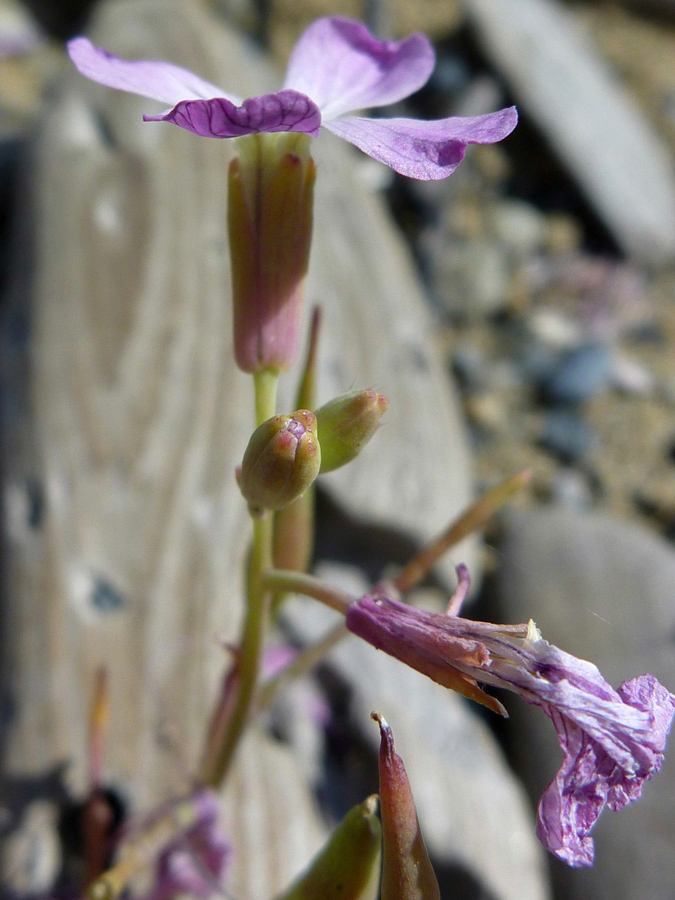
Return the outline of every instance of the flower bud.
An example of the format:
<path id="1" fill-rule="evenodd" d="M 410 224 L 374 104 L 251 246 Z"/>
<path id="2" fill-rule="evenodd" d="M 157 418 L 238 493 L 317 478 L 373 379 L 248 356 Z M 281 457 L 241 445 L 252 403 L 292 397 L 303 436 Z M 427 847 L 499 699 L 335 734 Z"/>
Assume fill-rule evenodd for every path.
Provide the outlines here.
<path id="1" fill-rule="evenodd" d="M 440 890 L 421 833 L 412 793 L 403 762 L 395 752 L 392 731 L 381 713 L 372 713 L 371 717 L 377 721 L 380 727 L 379 778 L 380 806 L 383 836 L 383 858 L 380 900 L 440 900 Z"/>
<path id="2" fill-rule="evenodd" d="M 243 459 L 238 478 L 240 489 L 252 510 L 281 509 L 301 495 L 312 483 L 320 471 L 321 454 L 317 433 L 317 424 L 315 414 L 301 409 L 292 415 L 278 415 L 271 418 L 258 427 L 251 437 Z"/>
<path id="3" fill-rule="evenodd" d="M 322 450 L 321 473 L 329 472 L 341 467 L 355 458 L 372 437 L 379 426 L 381 418 L 388 408 L 389 402 L 385 396 L 371 389 L 344 394 L 322 406 L 316 413 Z"/>
<path id="4" fill-rule="evenodd" d="M 294 364 L 299 350 L 302 307 L 312 228 L 313 192 L 316 168 L 309 151 L 311 139 L 307 134 L 289 132 L 249 135 L 239 140 L 240 155 L 232 161 L 229 172 L 228 225 L 232 270 L 234 324 L 234 345 L 237 364 L 244 372 L 255 373 L 267 368 L 277 371 L 287 370 Z"/>

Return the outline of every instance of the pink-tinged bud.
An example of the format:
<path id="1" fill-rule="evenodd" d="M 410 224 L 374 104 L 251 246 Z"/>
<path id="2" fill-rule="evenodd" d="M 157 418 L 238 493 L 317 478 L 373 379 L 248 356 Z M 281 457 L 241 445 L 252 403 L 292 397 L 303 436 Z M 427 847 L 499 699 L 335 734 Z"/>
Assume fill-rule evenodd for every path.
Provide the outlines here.
<path id="1" fill-rule="evenodd" d="M 411 790 L 403 762 L 395 752 L 391 728 L 381 714 L 372 712 L 372 718 L 379 723 L 381 738 L 379 761 L 379 777 L 381 814 L 383 834 L 383 858 L 380 900 L 440 900 L 440 890 L 421 833 Z"/>
<path id="2" fill-rule="evenodd" d="M 321 474 L 327 473 L 341 467 L 354 459 L 374 435 L 389 404 L 388 398 L 372 389 L 368 389 L 343 395 L 322 406 L 316 413 L 322 449 Z"/>
<path id="3" fill-rule="evenodd" d="M 238 478 L 240 490 L 254 512 L 265 509 L 278 510 L 290 504 L 311 485 L 319 473 L 321 458 L 321 452 L 317 435 L 317 424 L 315 414 L 301 409 L 292 415 L 278 415 L 271 418 L 258 427 L 251 437 L 243 459 Z"/>
<path id="4" fill-rule="evenodd" d="M 246 372 L 255 373 L 265 369 L 280 371 L 289 369 L 296 360 L 300 344 L 302 306 L 312 230 L 313 191 L 316 169 L 310 154 L 310 136 L 295 132 L 248 135 L 239 141 L 240 155 L 232 161 L 229 172 L 228 224 L 232 269 L 235 356 L 238 366 Z"/>
<path id="5" fill-rule="evenodd" d="M 275 568 L 304 572 L 308 571 L 312 559 L 314 544 L 314 532 L 315 504 L 314 489 L 310 488 L 295 501 L 276 513 L 274 519 L 273 544 L 273 564 Z M 296 407 L 301 408 L 311 408 L 315 406 L 318 346 L 321 324 L 321 310 L 315 306 L 312 317 L 307 355 L 296 399 Z M 278 597 L 277 602 L 281 602 L 282 598 Z"/>

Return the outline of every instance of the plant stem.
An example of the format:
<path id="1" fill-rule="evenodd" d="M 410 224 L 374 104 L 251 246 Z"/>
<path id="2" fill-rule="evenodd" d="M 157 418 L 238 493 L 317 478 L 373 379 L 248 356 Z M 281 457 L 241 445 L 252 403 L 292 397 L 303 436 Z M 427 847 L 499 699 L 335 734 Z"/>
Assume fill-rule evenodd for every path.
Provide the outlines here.
<path id="1" fill-rule="evenodd" d="M 256 427 L 262 424 L 276 414 L 276 397 L 278 381 L 278 373 L 273 369 L 264 369 L 259 372 L 254 374 Z"/>
<path id="2" fill-rule="evenodd" d="M 275 592 L 282 592 L 297 593 L 312 597 L 344 615 L 350 605 L 354 602 L 355 598 L 349 594 L 325 582 L 317 577 L 291 570 L 269 569 L 264 575 L 264 584 Z"/>
<path id="3" fill-rule="evenodd" d="M 309 645 L 298 652 L 297 656 L 276 676 L 270 679 L 261 686 L 255 704 L 255 710 L 256 714 L 266 709 L 275 701 L 279 694 L 290 682 L 307 674 L 318 665 L 336 644 L 350 633 L 342 621 L 314 644 Z"/>
<path id="4" fill-rule="evenodd" d="M 434 565 L 448 550 L 474 531 L 482 527 L 513 494 L 527 485 L 531 477 L 530 471 L 523 471 L 506 480 L 496 488 L 483 495 L 456 520 L 436 539 L 409 562 L 393 581 L 394 586 L 403 594 L 422 581 Z"/>
<path id="5" fill-rule="evenodd" d="M 270 602 L 272 593 L 262 576 L 272 565 L 272 537 L 273 515 L 269 510 L 253 519 L 253 538 L 248 565 L 247 592 L 247 605 L 238 663 L 239 672 L 237 693 L 228 727 L 209 770 L 203 773 L 205 782 L 213 787 L 220 787 L 227 775 L 236 750 L 249 718 L 257 688 Z M 269 368 L 254 374 L 256 427 L 275 415 L 278 374 Z"/>

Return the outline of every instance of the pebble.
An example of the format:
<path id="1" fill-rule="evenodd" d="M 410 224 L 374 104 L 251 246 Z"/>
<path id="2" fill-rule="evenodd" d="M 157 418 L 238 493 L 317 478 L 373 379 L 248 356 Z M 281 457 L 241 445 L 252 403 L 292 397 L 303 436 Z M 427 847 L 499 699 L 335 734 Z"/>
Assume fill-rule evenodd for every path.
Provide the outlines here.
<path id="1" fill-rule="evenodd" d="M 560 355 L 552 348 L 536 341 L 531 341 L 523 343 L 517 358 L 517 364 L 525 380 L 539 384 L 549 378 L 554 370 Z"/>
<path id="2" fill-rule="evenodd" d="M 552 477 L 550 488 L 552 501 L 572 511 L 583 511 L 592 508 L 594 500 L 593 490 L 585 474 L 575 469 L 564 467 L 558 470 Z"/>
<path id="3" fill-rule="evenodd" d="M 659 386 L 659 394 L 662 400 L 670 406 L 675 407 L 675 377 L 663 381 Z"/>
<path id="4" fill-rule="evenodd" d="M 540 444 L 562 460 L 569 463 L 577 462 L 589 453 L 598 443 L 598 436 L 577 412 L 563 409 L 550 411 L 546 416 L 540 438 Z"/>
<path id="5" fill-rule="evenodd" d="M 549 375 L 540 381 L 540 386 L 543 396 L 549 401 L 561 403 L 577 403 L 591 398 L 607 386 L 612 372 L 612 354 L 609 346 L 605 342 L 594 341 L 585 344 L 561 356 Z"/>
<path id="6" fill-rule="evenodd" d="M 488 364 L 484 354 L 476 347 L 464 344 L 459 346 L 454 352 L 452 360 L 452 369 L 461 389 L 468 393 L 474 393 L 483 390 L 488 382 L 486 377 Z"/>
<path id="7" fill-rule="evenodd" d="M 497 395 L 491 393 L 471 396 L 466 399 L 466 412 L 472 424 L 479 426 L 490 432 L 503 433 L 507 431 L 509 426 L 509 413 L 505 405 Z"/>
<path id="8" fill-rule="evenodd" d="M 581 335 L 579 325 L 555 309 L 542 308 L 533 311 L 528 320 L 528 326 L 533 336 L 552 347 L 562 348 L 571 348 L 579 343 Z"/>
<path id="9" fill-rule="evenodd" d="M 527 202 L 515 200 L 508 200 L 494 205 L 488 214 L 488 225 L 493 236 L 515 256 L 522 258 L 532 255 L 544 247 L 548 237 L 548 225 L 546 216 Z"/>
<path id="10" fill-rule="evenodd" d="M 440 304 L 448 313 L 472 320 L 492 315 L 502 310 L 506 306 L 510 272 L 507 254 L 503 248 L 483 240 L 479 243 L 469 243 L 447 249 L 438 260 L 434 287 Z"/>
<path id="11" fill-rule="evenodd" d="M 654 392 L 656 381 L 652 373 L 644 366 L 635 360 L 620 354 L 615 354 L 612 362 L 611 381 L 613 386 L 630 395 L 645 397 L 651 397 Z"/>

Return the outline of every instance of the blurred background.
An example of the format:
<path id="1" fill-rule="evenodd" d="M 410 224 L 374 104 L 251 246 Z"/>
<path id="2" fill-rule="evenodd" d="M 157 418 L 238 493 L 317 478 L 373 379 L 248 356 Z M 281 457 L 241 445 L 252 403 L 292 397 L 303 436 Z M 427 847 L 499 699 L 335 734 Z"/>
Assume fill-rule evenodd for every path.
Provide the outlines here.
<path id="1" fill-rule="evenodd" d="M 383 220 L 381 241 L 389 242 L 391 225 L 408 288 L 397 309 L 398 336 L 411 330 L 418 385 L 430 410 L 420 429 L 434 428 L 434 395 L 438 390 L 442 432 L 458 453 L 441 461 L 462 483 L 449 489 L 458 512 L 468 500 L 524 468 L 532 471 L 531 485 L 467 552 L 473 560 L 476 588 L 470 615 L 511 622 L 535 619 L 545 637 L 574 654 L 595 661 L 612 684 L 649 670 L 675 691 L 675 4 L 671 0 L 265 0 L 198 0 L 181 4 L 181 17 L 215 22 L 282 71 L 298 34 L 316 17 L 336 13 L 363 19 L 380 38 L 425 31 L 437 47 L 437 68 L 425 88 L 387 114 L 430 118 L 480 114 L 516 103 L 521 124 L 502 144 L 471 148 L 456 174 L 444 182 L 408 181 L 350 148 L 344 152 L 351 182 L 326 174 L 326 182 L 357 209 L 361 190 L 374 197 Z M 675 897 L 675 751 L 641 803 L 618 814 L 606 813 L 597 828 L 597 866 L 578 873 L 543 859 L 533 842 L 532 810 L 560 758 L 549 722 L 509 697 L 510 722 L 492 722 L 459 704 L 446 723 L 432 725 L 417 712 L 401 713 L 400 730 L 410 729 L 410 754 L 426 742 L 429 757 L 412 778 L 446 900 L 664 900 Z M 65 118 L 63 97 L 75 89 L 63 41 L 97 21 L 114 45 L 114 19 L 89 0 L 0 0 L 0 290 L 3 300 L 2 416 L 7 559 L 5 607 L 14 608 L 16 579 L 29 580 L 33 597 L 53 583 L 17 573 L 11 555 L 21 543 L 25 570 L 36 564 L 16 528 L 37 529 L 52 500 L 25 455 L 35 429 L 30 370 L 49 340 L 48 328 L 34 346 L 32 305 L 45 258 L 30 248 L 48 246 L 59 219 L 50 205 L 50 232 L 42 231 L 40 196 L 52 197 L 60 172 L 44 160 L 57 157 L 64 133 L 85 147 L 79 120 Z M 364 735 L 370 698 L 361 694 L 348 653 L 313 683 L 330 712 L 298 725 L 307 696 L 276 712 L 266 731 L 298 752 L 324 820 L 337 817 L 373 785 L 373 734 Z M 387 466 L 371 456 L 372 478 L 382 466 L 389 496 L 369 509 L 347 482 L 320 495 L 316 569 L 363 587 L 441 526 L 444 516 L 419 502 L 409 521 L 396 520 L 399 486 Z M 109 274 L 88 280 L 93 312 L 108 329 L 124 329 L 104 279 L 137 265 L 147 230 L 140 210 L 108 260 Z M 123 608 L 135 568 L 120 576 L 112 550 L 85 591 L 100 612 Z M 340 229 L 357 227 L 336 215 L 325 240 L 337 261 L 315 264 L 330 286 L 340 271 Z M 132 169 L 149 149 L 134 137 L 120 176 L 130 191 L 156 192 Z M 8 729 L 23 692 L 11 654 L 4 656 L 11 690 L 2 712 Z M 39 876 L 10 885 L 7 896 L 43 896 L 50 878 Z M 451 579 L 447 571 L 425 585 L 417 600 L 439 605 Z M 161 149 L 164 167 L 177 179 L 185 178 L 180 151 Z M 414 469 L 420 431 L 410 431 L 397 451 Z M 29 821 L 25 799 L 3 819 L 7 834 Z M 388 392 L 386 370 L 366 363 L 361 376 Z M 307 640 L 312 629 L 300 614 L 286 624 L 295 641 Z M 337 338 L 328 381 L 346 388 Z M 121 112 L 114 107 L 106 146 L 115 155 Z M 387 316 L 385 298 L 368 295 L 374 321 Z M 407 695 L 411 708 L 432 709 L 414 683 Z M 59 247 L 85 240 L 80 232 L 68 233 L 66 215 Z M 61 109 L 61 139 L 44 126 Z M 18 669 L 42 658 L 35 646 L 26 650 Z M 437 807 L 457 802 L 462 812 L 444 819 Z M 5 642 L 12 623 L 37 621 L 14 614 L 5 617 Z M 133 49 L 142 57 L 146 32 L 140 29 Z M 473 825 L 477 816 L 493 823 L 486 831 Z M 425 765 L 445 786 L 425 780 Z M 125 486 L 126 469 L 113 466 Z"/>

